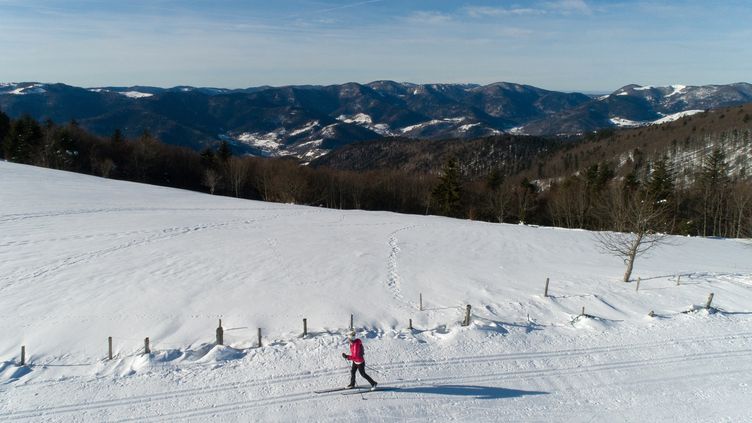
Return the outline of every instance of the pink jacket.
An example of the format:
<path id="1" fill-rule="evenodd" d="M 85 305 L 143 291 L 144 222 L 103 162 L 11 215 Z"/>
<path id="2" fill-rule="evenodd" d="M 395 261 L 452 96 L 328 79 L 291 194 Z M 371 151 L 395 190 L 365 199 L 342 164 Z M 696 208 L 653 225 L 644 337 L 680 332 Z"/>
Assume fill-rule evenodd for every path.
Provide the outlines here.
<path id="1" fill-rule="evenodd" d="M 350 355 L 347 355 L 347 359 L 352 361 L 355 363 L 359 364 L 364 362 L 364 349 L 362 343 L 360 339 L 355 339 L 350 345 Z"/>

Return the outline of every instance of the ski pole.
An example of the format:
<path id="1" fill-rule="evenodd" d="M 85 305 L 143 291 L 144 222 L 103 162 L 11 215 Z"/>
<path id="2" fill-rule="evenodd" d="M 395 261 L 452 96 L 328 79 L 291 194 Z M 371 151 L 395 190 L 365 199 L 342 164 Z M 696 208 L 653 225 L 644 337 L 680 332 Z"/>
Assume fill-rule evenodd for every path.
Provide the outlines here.
<path id="1" fill-rule="evenodd" d="M 380 374 L 383 372 L 378 370 L 377 370 L 370 367 L 371 366 L 366 365 L 366 367 L 367 369 L 375 372 Z"/>

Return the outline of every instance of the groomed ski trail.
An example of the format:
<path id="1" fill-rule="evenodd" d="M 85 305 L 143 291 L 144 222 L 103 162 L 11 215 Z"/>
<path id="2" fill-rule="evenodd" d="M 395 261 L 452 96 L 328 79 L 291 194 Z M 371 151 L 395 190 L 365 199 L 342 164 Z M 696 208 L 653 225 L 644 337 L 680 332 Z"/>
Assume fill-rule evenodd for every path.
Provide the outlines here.
<path id="1" fill-rule="evenodd" d="M 709 377 L 723 377 L 725 373 L 704 371 L 702 364 L 739 360 L 748 357 L 752 341 L 752 332 L 708 337 L 692 337 L 631 345 L 620 345 L 521 353 L 512 353 L 457 357 L 435 360 L 411 360 L 374 366 L 375 370 L 387 374 L 398 372 L 406 375 L 400 380 L 388 377 L 379 383 L 384 385 L 383 395 L 393 399 L 400 395 L 416 395 L 430 393 L 433 388 L 438 395 L 441 386 L 467 384 L 488 384 L 519 387 L 550 393 L 565 393 L 578 389 L 571 382 L 576 379 L 583 386 L 608 388 L 613 385 L 611 379 L 615 373 L 639 373 L 645 376 L 638 381 L 624 381 L 623 384 L 662 384 L 663 379 L 650 379 L 652 369 L 670 367 L 679 369 L 685 381 L 702 380 Z M 290 405 L 319 397 L 336 396 L 340 391 L 314 393 L 310 390 L 296 391 L 293 387 L 322 380 L 321 386 L 337 377 L 346 378 L 348 370 L 341 368 L 324 368 L 310 372 L 281 375 L 274 378 L 197 387 L 123 398 L 0 413 L 0 420 L 9 421 L 36 420 L 42 418 L 58 419 L 68 415 L 110 410 L 116 407 L 132 407 L 139 405 L 148 410 L 161 403 L 178 401 L 193 404 L 212 396 L 221 399 L 233 394 L 248 392 L 247 400 L 221 403 L 212 403 L 211 407 L 173 407 L 182 409 L 165 414 L 142 413 L 119 421 L 167 421 L 211 416 L 215 417 L 284 404 Z M 285 394 L 262 396 L 273 388 Z M 440 376 L 448 368 L 457 376 Z M 424 373 L 409 375 L 410 370 L 421 369 Z M 96 379 L 88 382 L 93 384 L 110 382 Z M 739 344 L 728 350 L 729 343 Z M 259 396 L 249 394 L 254 389 Z M 475 374 L 479 368 L 487 370 Z"/>

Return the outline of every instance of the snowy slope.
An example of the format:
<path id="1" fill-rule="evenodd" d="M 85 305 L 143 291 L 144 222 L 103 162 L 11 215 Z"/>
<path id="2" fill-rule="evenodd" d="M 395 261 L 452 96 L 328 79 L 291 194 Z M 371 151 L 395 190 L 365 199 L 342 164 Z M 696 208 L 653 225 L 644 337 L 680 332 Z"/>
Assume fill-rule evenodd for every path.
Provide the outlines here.
<path id="1" fill-rule="evenodd" d="M 346 421 L 368 417 L 370 421 L 444 420 L 477 421 L 740 421 L 752 419 L 752 246 L 737 240 L 678 238 L 637 263 L 635 275 L 642 278 L 640 289 L 618 282 L 623 270 L 619 259 L 600 254 L 590 232 L 487 223 L 380 212 L 342 211 L 234 199 L 92 177 L 0 162 L 0 328 L 0 421 Z M 347 348 L 343 336 L 351 314 L 364 341 L 370 373 L 386 390 L 363 395 L 311 394 L 311 390 L 345 385 L 349 373 L 340 353 Z M 681 313 L 704 303 L 711 291 L 720 313 Z M 214 331 L 221 317 L 228 347 L 213 347 Z M 466 303 L 474 307 L 470 327 L 459 326 Z M 20 346 L 25 344 L 30 365 L 17 367 Z M 116 358 L 107 361 L 107 336 L 113 336 Z M 551 278 L 550 299 L 541 295 L 546 277 Z M 143 355 L 143 338 L 149 336 L 153 354 Z M 262 327 L 264 347 L 256 348 L 256 329 Z M 300 337 L 303 317 L 308 319 L 309 337 Z M 592 318 L 576 318 L 583 306 Z M 421 292 L 425 310 L 418 310 Z M 416 330 L 406 329 L 410 318 Z"/>
<path id="2" fill-rule="evenodd" d="M 687 110 L 685 111 L 679 112 L 668 115 L 656 120 L 650 121 L 635 121 L 618 117 L 610 119 L 610 122 L 617 127 L 628 128 L 651 125 L 658 125 L 675 121 L 684 117 L 705 112 L 702 110 Z"/>

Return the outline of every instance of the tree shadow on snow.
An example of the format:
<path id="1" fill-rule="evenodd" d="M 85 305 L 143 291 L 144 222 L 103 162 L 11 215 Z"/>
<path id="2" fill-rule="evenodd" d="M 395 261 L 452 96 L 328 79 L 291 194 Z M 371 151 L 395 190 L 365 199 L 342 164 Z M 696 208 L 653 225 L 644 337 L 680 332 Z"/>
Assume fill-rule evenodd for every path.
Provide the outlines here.
<path id="1" fill-rule="evenodd" d="M 519 397 L 531 395 L 541 395 L 548 394 L 548 392 L 534 391 L 528 391 L 495 387 L 470 385 L 434 385 L 430 386 L 424 386 L 400 388 L 385 388 L 380 390 L 387 391 L 395 391 L 405 393 L 414 393 L 457 396 L 472 397 L 476 399 L 498 399 Z"/>

